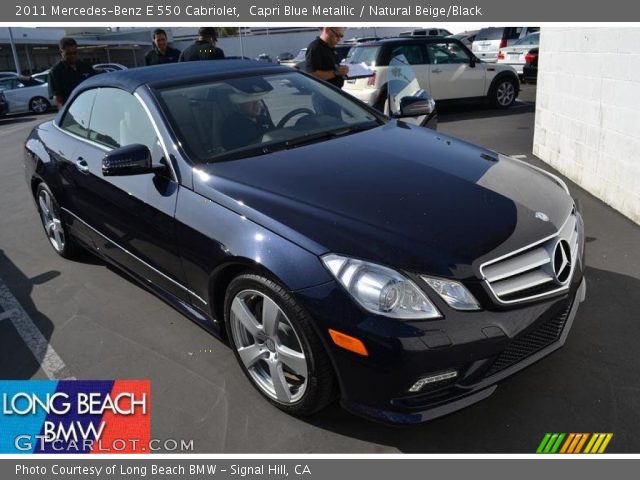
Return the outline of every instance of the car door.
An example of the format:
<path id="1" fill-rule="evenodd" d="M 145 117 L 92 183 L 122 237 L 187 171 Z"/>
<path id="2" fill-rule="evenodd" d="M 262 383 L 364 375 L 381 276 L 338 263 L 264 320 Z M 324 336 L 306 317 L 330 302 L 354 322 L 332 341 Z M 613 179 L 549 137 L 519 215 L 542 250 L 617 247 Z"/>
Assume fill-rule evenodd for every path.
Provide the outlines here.
<path id="1" fill-rule="evenodd" d="M 184 301 L 189 299 L 183 271 L 176 244 L 174 217 L 180 186 L 169 167 L 164 173 L 154 173 L 120 176 L 104 176 L 102 170 L 102 161 L 105 155 L 114 149 L 133 144 L 142 144 L 149 148 L 154 164 L 166 163 L 166 155 L 153 123 L 139 99 L 130 93 L 116 88 L 99 88 L 91 114 L 87 141 L 83 142 L 74 154 L 76 199 L 75 208 L 78 216 L 94 231 L 96 247 L 106 256 L 130 272 Z"/>
<path id="2" fill-rule="evenodd" d="M 28 93 L 27 88 L 18 78 L 8 78 L 0 80 L 0 87 L 4 92 L 9 104 L 9 112 L 14 113 L 28 111 Z"/>
<path id="3" fill-rule="evenodd" d="M 486 65 L 481 62 L 472 62 L 471 54 L 460 44 L 453 40 L 443 40 L 428 43 L 426 47 L 429 61 L 429 92 L 435 100 L 441 100 L 477 97 L 484 95 Z"/>

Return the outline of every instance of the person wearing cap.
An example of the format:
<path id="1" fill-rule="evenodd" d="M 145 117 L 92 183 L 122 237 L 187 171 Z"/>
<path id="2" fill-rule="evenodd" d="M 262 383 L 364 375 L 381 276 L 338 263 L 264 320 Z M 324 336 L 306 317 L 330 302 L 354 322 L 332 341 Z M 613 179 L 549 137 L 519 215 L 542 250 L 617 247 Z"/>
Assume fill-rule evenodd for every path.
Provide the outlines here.
<path id="1" fill-rule="evenodd" d="M 156 28 L 153 33 L 153 40 L 154 48 L 145 54 L 145 65 L 155 65 L 178 62 L 179 58 L 181 52 L 177 49 L 170 47 L 168 44 L 166 31 L 160 28 Z"/>
<path id="2" fill-rule="evenodd" d="M 312 75 L 320 79 L 328 82 L 339 88 L 343 88 L 344 80 L 348 73 L 348 66 L 339 64 L 335 51 L 336 46 L 344 36 L 344 27 L 323 27 L 320 35 L 308 45 L 305 60 L 306 71 Z"/>
<path id="3" fill-rule="evenodd" d="M 180 54 L 179 61 L 182 62 L 188 61 L 211 60 L 223 59 L 225 58 L 223 50 L 217 47 L 216 48 L 217 36 L 217 30 L 213 27 L 201 27 L 198 32 L 199 37 L 193 44 L 188 47 Z"/>
<path id="4" fill-rule="evenodd" d="M 225 150 L 233 150 L 261 142 L 264 133 L 273 128 L 273 126 L 264 111 L 263 106 L 262 97 L 248 94 L 231 94 L 230 99 L 235 107 L 235 111 L 225 119 L 221 129 L 222 144 Z"/>

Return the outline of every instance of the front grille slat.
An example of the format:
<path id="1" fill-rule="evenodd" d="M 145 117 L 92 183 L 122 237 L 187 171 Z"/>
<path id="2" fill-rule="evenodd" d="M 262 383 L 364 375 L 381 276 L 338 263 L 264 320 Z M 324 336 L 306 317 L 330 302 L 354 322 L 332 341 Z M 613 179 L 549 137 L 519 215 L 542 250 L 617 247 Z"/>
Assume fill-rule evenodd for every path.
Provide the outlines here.
<path id="1" fill-rule="evenodd" d="M 526 253 L 485 268 L 484 273 L 488 281 L 493 282 L 530 270 L 550 262 L 550 257 L 547 251 L 543 248 L 537 248 Z"/>
<path id="2" fill-rule="evenodd" d="M 553 281 L 553 277 L 549 274 L 542 270 L 537 270 L 497 282 L 493 284 L 494 292 L 499 296 L 503 296 L 527 289 L 549 282 Z"/>
<path id="3" fill-rule="evenodd" d="M 484 375 L 485 378 L 493 375 L 507 368 L 520 362 L 555 342 L 559 339 L 566 324 L 572 305 L 571 303 L 558 315 L 532 331 L 517 338 L 504 350 L 500 353 L 491 366 Z"/>
<path id="4" fill-rule="evenodd" d="M 504 304 L 519 302 L 566 290 L 570 282 L 579 251 L 578 217 L 573 210 L 557 234 L 529 247 L 497 259 L 487 262 L 480 267 L 480 271 L 487 286 L 497 301 Z M 568 265 L 557 254 L 556 248 L 560 247 L 559 242 L 570 252 L 570 272 L 561 265 Z M 564 270 L 561 275 L 553 269 Z"/>

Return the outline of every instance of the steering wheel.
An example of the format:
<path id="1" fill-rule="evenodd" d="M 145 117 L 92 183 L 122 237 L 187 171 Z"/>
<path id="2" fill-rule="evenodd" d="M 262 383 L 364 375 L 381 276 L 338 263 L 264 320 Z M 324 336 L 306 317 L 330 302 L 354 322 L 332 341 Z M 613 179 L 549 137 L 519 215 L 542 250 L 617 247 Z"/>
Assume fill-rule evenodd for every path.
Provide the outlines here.
<path id="1" fill-rule="evenodd" d="M 289 120 L 298 115 L 315 115 L 315 112 L 307 108 L 301 107 L 303 108 L 297 108 L 291 111 L 284 115 L 278 123 L 276 127 L 279 128 L 283 128 Z"/>

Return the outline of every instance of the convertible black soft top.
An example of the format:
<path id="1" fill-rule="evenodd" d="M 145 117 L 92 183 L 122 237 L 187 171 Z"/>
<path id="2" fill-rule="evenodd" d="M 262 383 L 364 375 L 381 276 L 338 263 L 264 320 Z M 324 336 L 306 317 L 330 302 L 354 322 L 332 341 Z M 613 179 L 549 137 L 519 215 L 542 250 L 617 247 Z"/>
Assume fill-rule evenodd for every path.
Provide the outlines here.
<path id="1" fill-rule="evenodd" d="M 209 61 L 185 62 L 127 69 L 93 76 L 82 83 L 76 90 L 74 96 L 81 91 L 97 87 L 116 87 L 133 93 L 139 86 L 147 84 L 152 87 L 158 87 L 176 84 L 186 84 L 207 79 L 223 78 L 232 74 L 270 74 L 280 72 L 292 72 L 291 68 L 252 60 L 216 60 Z"/>

